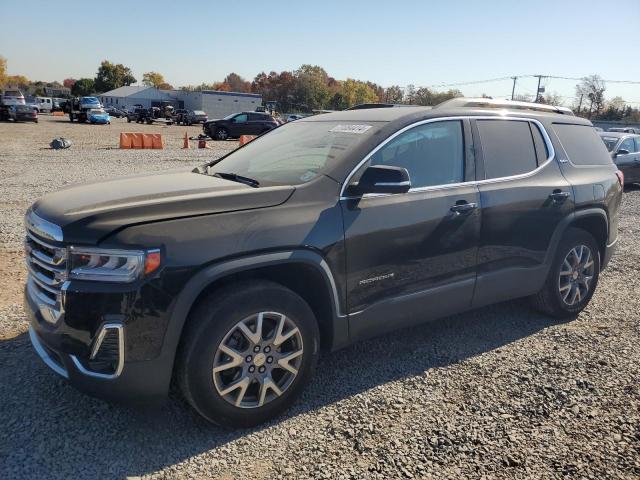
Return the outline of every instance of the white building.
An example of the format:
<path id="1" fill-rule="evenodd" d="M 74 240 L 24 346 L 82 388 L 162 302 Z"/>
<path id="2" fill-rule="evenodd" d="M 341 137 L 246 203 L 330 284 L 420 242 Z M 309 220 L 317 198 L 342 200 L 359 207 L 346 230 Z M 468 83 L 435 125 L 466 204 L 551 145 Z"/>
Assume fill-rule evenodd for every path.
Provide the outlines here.
<path id="1" fill-rule="evenodd" d="M 191 110 L 202 110 L 206 112 L 210 119 L 222 118 L 230 114 L 245 111 L 255 111 L 258 106 L 262 105 L 262 97 L 258 94 L 218 91 L 208 91 L 191 92 L 179 90 L 160 90 L 154 87 L 142 86 L 124 86 L 97 96 L 104 106 L 115 106 L 126 108 L 138 104 L 146 108 L 159 105 L 163 101 L 171 102 L 175 108 L 183 108 Z"/>

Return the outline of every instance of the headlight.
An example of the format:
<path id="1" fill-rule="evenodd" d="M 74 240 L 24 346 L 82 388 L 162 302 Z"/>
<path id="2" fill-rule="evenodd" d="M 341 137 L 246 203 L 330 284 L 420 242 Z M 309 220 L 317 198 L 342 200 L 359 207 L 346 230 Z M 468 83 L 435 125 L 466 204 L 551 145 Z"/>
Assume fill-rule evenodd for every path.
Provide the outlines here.
<path id="1" fill-rule="evenodd" d="M 128 283 L 134 282 L 145 274 L 151 273 L 160 266 L 160 254 L 159 250 L 148 251 L 132 250 L 99 249 L 76 247 L 70 247 L 70 260 L 69 275 L 70 279 Z"/>

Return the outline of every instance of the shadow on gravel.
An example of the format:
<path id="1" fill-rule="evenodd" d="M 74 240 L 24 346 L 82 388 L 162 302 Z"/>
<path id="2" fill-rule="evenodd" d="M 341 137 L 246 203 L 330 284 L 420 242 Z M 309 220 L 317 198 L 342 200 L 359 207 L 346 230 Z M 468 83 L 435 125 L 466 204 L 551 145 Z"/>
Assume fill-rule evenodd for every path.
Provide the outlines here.
<path id="1" fill-rule="evenodd" d="M 0 341 L 0 449 L 0 477 L 8 478 L 119 478 L 155 472 L 245 436 L 255 430 L 225 430 L 208 424 L 198 416 L 174 392 L 166 403 L 152 408 L 138 408 L 108 404 L 77 392 L 45 367 L 32 350 L 26 333 L 16 338 Z M 360 343 L 321 358 L 314 381 L 286 416 L 260 428 L 268 428 L 285 420 L 330 404 L 388 382 L 421 374 L 432 369 L 451 365 L 526 337 L 555 323 L 551 319 L 531 311 L 517 303 L 507 303 L 441 320 Z"/>

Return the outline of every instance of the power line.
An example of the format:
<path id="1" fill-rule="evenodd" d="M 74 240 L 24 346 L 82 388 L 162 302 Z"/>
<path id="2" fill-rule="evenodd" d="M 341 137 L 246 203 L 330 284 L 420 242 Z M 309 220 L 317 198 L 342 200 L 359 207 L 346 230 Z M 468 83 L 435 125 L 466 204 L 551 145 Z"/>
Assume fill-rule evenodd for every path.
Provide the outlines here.
<path id="1" fill-rule="evenodd" d="M 487 79 L 453 83 L 443 83 L 428 85 L 427 88 L 436 88 L 462 86 L 497 82 L 500 81 L 512 80 L 514 76 L 507 76 L 505 77 L 499 77 Z M 582 81 L 585 77 L 569 77 L 549 75 L 517 75 L 516 78 L 537 78 L 554 79 L 578 81 Z M 615 80 L 603 79 L 602 81 L 606 83 L 629 84 L 636 85 L 640 85 L 640 81 L 626 80 Z"/>

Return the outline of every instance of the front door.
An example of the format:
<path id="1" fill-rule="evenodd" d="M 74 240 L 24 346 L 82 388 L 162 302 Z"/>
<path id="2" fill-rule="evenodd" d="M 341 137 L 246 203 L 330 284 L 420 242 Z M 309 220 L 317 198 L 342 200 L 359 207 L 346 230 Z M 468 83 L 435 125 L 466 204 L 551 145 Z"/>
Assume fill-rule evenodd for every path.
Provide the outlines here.
<path id="1" fill-rule="evenodd" d="M 354 340 L 469 308 L 473 293 L 480 226 L 479 194 L 475 183 L 465 183 L 474 178 L 469 126 L 467 121 L 449 120 L 423 123 L 398 134 L 377 150 L 357 172 L 349 183 L 355 182 L 368 165 L 391 165 L 407 168 L 412 186 L 408 193 L 387 195 L 365 195 L 361 197 L 341 199 L 344 222 L 346 249 L 347 293 L 350 333 Z"/>
<path id="2" fill-rule="evenodd" d="M 248 122 L 248 116 L 246 113 L 242 113 L 235 116 L 230 124 L 230 136 L 235 137 L 242 135 L 247 134 Z"/>

